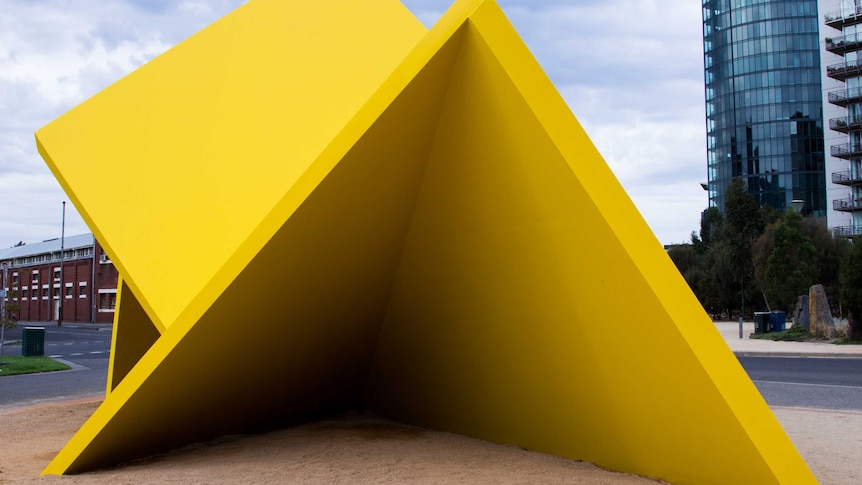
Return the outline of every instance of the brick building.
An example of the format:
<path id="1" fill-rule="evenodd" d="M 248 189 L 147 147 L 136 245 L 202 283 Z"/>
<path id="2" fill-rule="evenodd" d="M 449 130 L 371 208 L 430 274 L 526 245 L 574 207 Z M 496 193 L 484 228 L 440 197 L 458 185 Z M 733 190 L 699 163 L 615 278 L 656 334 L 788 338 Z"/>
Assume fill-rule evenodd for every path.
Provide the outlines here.
<path id="1" fill-rule="evenodd" d="M 19 321 L 58 321 L 62 310 L 62 322 L 99 323 L 109 323 L 113 321 L 117 290 L 118 274 L 114 266 L 92 234 L 65 237 L 61 257 L 61 239 L 57 239 L 0 250 L 0 262 L 5 268 L 6 279 L 2 287 L 6 287 L 9 302 L 18 308 L 14 313 Z"/>

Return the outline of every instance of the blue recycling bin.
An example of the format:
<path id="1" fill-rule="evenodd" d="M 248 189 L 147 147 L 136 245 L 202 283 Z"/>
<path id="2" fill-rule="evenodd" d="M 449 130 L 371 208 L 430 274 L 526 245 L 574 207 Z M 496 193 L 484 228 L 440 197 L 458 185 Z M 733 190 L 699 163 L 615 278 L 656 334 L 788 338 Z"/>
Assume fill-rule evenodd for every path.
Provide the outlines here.
<path id="1" fill-rule="evenodd" d="M 770 315 L 770 322 L 773 332 L 780 332 L 785 330 L 786 324 L 786 312 L 782 311 L 772 311 Z"/>

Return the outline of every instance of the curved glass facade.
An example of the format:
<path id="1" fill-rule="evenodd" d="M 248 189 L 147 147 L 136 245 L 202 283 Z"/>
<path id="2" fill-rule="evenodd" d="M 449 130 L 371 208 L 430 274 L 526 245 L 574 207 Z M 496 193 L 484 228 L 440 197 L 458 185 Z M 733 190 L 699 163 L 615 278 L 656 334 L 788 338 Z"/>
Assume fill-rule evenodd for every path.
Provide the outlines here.
<path id="1" fill-rule="evenodd" d="M 823 119 L 817 0 L 703 0 L 703 20 L 709 205 L 724 209 L 725 188 L 733 178 L 742 177 L 760 205 L 770 205 L 779 210 L 787 208 L 794 199 L 805 199 L 804 214 L 826 216 L 826 192 Z"/>

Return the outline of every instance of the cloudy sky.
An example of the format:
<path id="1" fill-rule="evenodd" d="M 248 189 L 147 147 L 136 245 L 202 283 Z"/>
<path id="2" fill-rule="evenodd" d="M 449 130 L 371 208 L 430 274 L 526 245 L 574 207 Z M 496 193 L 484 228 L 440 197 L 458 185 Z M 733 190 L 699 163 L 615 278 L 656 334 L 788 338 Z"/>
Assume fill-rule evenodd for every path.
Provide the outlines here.
<path id="1" fill-rule="evenodd" d="M 690 0 L 498 0 L 662 243 L 684 242 L 699 225 L 699 214 L 707 205 L 706 193 L 698 185 L 706 179 L 700 6 Z M 35 242 L 60 236 L 62 201 L 68 200 L 37 152 L 33 134 L 40 127 L 244 2 L 240 0 L 0 0 L 0 185 L 3 202 L 0 206 L 0 249 L 20 241 Z M 450 0 L 402 0 L 429 27 L 450 4 Z M 66 208 L 66 235 L 74 235 L 90 231 L 70 203 Z"/>

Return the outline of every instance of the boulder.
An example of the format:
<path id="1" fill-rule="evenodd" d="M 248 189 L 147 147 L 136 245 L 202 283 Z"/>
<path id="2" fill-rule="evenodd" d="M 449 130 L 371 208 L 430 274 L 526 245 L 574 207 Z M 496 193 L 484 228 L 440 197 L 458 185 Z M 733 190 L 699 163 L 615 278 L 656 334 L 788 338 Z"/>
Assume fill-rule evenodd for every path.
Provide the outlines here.
<path id="1" fill-rule="evenodd" d="M 811 287 L 809 291 L 809 306 L 810 332 L 818 336 L 826 338 L 833 338 L 835 335 L 835 327 L 827 297 L 823 286 L 818 284 Z"/>
<path id="2" fill-rule="evenodd" d="M 809 295 L 800 295 L 793 315 L 793 322 L 801 326 L 806 329 L 810 329 L 809 302 Z"/>

